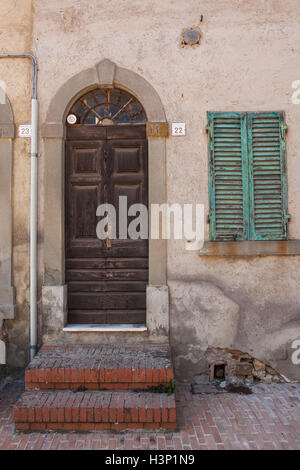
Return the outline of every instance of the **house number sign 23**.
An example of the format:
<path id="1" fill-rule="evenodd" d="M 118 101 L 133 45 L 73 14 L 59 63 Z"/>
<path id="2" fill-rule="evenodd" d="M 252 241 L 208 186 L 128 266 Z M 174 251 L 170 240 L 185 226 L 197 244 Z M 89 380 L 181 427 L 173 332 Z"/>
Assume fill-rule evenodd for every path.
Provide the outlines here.
<path id="1" fill-rule="evenodd" d="M 18 129 L 18 133 L 19 137 L 28 138 L 30 138 L 32 133 L 32 128 L 30 124 L 27 124 L 23 125 L 19 125 Z"/>
<path id="2" fill-rule="evenodd" d="M 172 124 L 172 136 L 185 136 L 186 134 L 186 124 L 182 122 L 175 122 L 173 123 Z"/>

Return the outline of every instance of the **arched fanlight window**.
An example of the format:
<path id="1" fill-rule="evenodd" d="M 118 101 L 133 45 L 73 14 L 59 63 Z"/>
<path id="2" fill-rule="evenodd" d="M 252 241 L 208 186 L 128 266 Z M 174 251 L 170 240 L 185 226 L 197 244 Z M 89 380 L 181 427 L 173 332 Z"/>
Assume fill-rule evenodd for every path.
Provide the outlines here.
<path id="1" fill-rule="evenodd" d="M 99 88 L 91 91 L 80 97 L 72 107 L 67 118 L 68 124 L 106 125 L 113 124 L 139 124 L 147 122 L 146 115 L 143 108 L 136 98 L 127 92 L 118 88 L 108 89 L 103 89 Z"/>

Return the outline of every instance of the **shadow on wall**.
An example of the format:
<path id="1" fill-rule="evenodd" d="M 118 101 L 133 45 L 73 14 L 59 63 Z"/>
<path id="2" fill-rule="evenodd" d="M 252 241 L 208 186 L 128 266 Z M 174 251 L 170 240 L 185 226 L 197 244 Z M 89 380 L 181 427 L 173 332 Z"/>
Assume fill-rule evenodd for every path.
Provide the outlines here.
<path id="1" fill-rule="evenodd" d="M 183 281 L 175 280 L 169 281 L 170 295 L 170 333 L 172 350 L 176 376 L 181 381 L 193 381 L 194 377 L 200 374 L 207 374 L 213 358 L 207 356 L 206 351 L 210 348 L 221 348 L 243 351 L 271 366 L 285 377 L 291 380 L 300 380 L 300 367 L 292 363 L 291 356 L 293 352 L 291 347 L 293 340 L 300 338 L 300 322 L 295 320 L 285 324 L 283 316 L 276 313 L 276 331 L 266 332 L 268 325 L 261 309 L 255 309 L 255 302 L 248 304 L 244 302 L 242 306 L 230 298 L 218 287 L 211 282 L 201 281 Z M 249 318 L 252 314 L 253 322 L 249 325 Z M 259 321 L 256 321 L 259 314 Z M 278 312 L 283 310 L 277 309 Z"/>

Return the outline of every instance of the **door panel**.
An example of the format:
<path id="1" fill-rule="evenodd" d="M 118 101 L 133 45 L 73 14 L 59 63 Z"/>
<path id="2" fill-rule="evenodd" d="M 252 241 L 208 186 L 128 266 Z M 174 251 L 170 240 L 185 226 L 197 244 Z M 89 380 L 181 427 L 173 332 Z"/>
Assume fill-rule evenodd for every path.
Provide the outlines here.
<path id="1" fill-rule="evenodd" d="M 101 281 L 97 279 L 95 282 L 91 281 L 68 281 L 68 287 L 69 293 L 73 292 L 78 293 L 79 284 L 80 282 L 80 292 L 117 292 L 140 292 L 138 291 L 144 292 L 146 286 L 146 282 L 135 281 L 127 280 L 116 280 L 106 281 L 108 280 Z"/>
<path id="2" fill-rule="evenodd" d="M 126 269 L 122 269 L 114 270 L 109 268 L 96 270 L 87 269 L 83 271 L 84 270 L 68 270 L 67 275 L 67 281 L 91 281 L 114 280 L 118 281 L 123 280 L 129 280 L 146 281 L 148 276 L 148 270 L 139 269 L 137 270 L 133 268 L 129 267 Z"/>
<path id="3" fill-rule="evenodd" d="M 73 310 L 69 310 L 68 319 L 69 324 L 145 324 L 145 309 L 140 310 L 136 309 L 132 310 L 126 309 L 128 310 L 101 310 L 97 309 L 96 311 L 91 309 L 81 310 Z"/>
<path id="4" fill-rule="evenodd" d="M 148 280 L 148 240 L 114 239 L 107 243 L 96 237 L 96 226 L 100 219 L 95 215 L 98 205 L 106 202 L 116 207 L 117 236 L 119 232 L 119 196 L 127 196 L 128 208 L 131 204 L 142 203 L 147 206 L 148 200 L 147 173 L 147 144 L 144 125 L 134 126 L 109 126 L 105 127 L 78 125 L 67 129 L 66 159 L 66 280 L 68 287 L 68 323 L 145 323 L 146 311 L 146 287 Z"/>
<path id="5" fill-rule="evenodd" d="M 83 239 L 93 239 L 96 227 L 94 216 L 96 212 L 99 198 L 98 186 L 94 185 L 87 186 L 83 185 L 73 184 L 70 189 L 71 191 L 71 198 L 72 204 L 71 208 L 73 216 L 72 219 L 72 228 L 73 240 L 80 241 Z"/>
<path id="6" fill-rule="evenodd" d="M 69 309 L 81 309 L 85 310 L 90 309 L 97 309 L 101 310 L 110 309 L 126 309 L 145 308 L 145 298 L 144 294 L 139 292 L 137 293 L 111 292 L 97 293 L 85 292 L 81 292 L 75 293 L 71 292 L 69 295 Z"/>

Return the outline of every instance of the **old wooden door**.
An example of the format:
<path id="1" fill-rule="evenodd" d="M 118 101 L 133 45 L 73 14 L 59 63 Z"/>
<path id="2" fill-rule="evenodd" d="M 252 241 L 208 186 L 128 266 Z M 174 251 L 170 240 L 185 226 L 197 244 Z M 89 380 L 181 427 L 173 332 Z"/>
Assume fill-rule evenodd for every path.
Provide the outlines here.
<path id="1" fill-rule="evenodd" d="M 148 279 L 148 240 L 119 239 L 117 226 L 117 237 L 108 243 L 97 238 L 96 227 L 101 218 L 96 216 L 97 205 L 107 202 L 114 205 L 118 222 L 119 206 L 119 196 L 127 196 L 128 207 L 135 203 L 142 203 L 147 206 L 148 197 L 147 172 L 147 145 L 145 125 L 79 125 L 67 128 L 65 181 L 66 259 L 66 280 L 68 292 L 68 323 L 77 324 L 144 324 L 146 319 L 146 286 Z"/>

